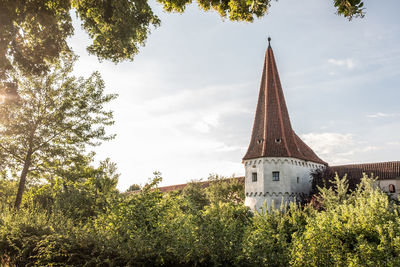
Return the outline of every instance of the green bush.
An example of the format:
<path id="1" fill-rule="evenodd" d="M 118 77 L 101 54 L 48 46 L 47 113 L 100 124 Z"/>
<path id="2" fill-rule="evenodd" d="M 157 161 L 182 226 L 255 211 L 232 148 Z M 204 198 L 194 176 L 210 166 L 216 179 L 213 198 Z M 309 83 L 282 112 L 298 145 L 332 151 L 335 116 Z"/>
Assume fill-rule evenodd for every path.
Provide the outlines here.
<path id="1" fill-rule="evenodd" d="M 290 259 L 290 250 L 293 239 L 303 232 L 307 219 L 313 211 L 308 206 L 304 209 L 292 202 L 287 209 L 284 208 L 280 210 L 273 208 L 266 208 L 261 212 L 255 214 L 251 227 L 247 229 L 246 236 L 243 247 L 243 262 L 250 265 L 265 266 L 288 266 Z"/>
<path id="2" fill-rule="evenodd" d="M 334 178 L 330 188 L 321 188 L 317 198 L 320 207 L 318 211 L 310 205 L 302 206 L 293 203 L 279 210 L 272 208 L 259 213 L 252 213 L 240 200 L 242 190 L 239 185 L 215 181 L 207 188 L 194 184 L 181 192 L 162 194 L 156 187 L 161 178 L 157 172 L 156 177 L 138 193 L 116 197 L 112 190 L 102 190 L 93 181 L 73 186 L 69 198 L 65 191 L 57 191 L 55 185 L 47 185 L 31 189 L 25 200 L 24 208 L 16 212 L 3 206 L 0 216 L 0 253 L 3 265 L 30 266 L 259 266 L 400 266 L 400 207 L 377 187 L 375 180 L 364 177 L 360 185 L 349 193 L 347 179 Z M 96 194 L 103 193 L 101 201 L 92 199 Z M 70 204 L 60 205 L 64 200 Z"/>
<path id="3" fill-rule="evenodd" d="M 18 266 L 32 266 L 35 260 L 34 259 L 37 254 L 37 244 L 41 242 L 45 237 L 54 233 L 54 229 L 48 223 L 48 218 L 44 213 L 37 211 L 31 211 L 21 210 L 18 214 L 3 208 L 0 220 L 0 250 L 2 254 L 2 258 Z"/>
<path id="4" fill-rule="evenodd" d="M 291 262 L 292 266 L 400 266 L 400 242 L 399 244 L 400 232 L 399 207 L 389 200 L 388 196 L 376 187 L 375 180 L 364 177 L 357 189 L 349 194 L 345 194 L 348 187 L 346 180 L 335 177 L 335 188 L 321 189 L 320 194 L 324 210 L 308 218 L 304 233 L 294 240 L 292 249 Z"/>

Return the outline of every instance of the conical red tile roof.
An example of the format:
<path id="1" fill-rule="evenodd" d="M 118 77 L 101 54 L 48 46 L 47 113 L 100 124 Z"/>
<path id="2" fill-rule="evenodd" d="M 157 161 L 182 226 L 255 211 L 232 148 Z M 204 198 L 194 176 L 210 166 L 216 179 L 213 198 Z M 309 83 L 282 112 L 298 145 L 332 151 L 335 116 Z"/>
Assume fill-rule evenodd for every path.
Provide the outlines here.
<path id="1" fill-rule="evenodd" d="M 322 160 L 314 153 L 312 149 L 301 140 L 292 129 L 288 112 L 275 60 L 273 51 L 270 44 L 266 52 L 259 95 L 251 138 L 248 150 L 243 160 L 262 157 L 291 157 L 323 164 L 328 165 Z"/>

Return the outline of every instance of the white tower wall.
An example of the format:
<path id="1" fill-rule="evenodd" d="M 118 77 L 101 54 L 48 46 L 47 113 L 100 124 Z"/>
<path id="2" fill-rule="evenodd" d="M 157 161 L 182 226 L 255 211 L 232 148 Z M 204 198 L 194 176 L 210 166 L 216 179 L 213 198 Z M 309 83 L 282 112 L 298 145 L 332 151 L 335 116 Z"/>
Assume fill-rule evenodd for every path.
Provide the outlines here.
<path id="1" fill-rule="evenodd" d="M 288 157 L 264 158 L 244 160 L 245 168 L 245 205 L 250 207 L 253 210 L 259 210 L 264 207 L 264 202 L 269 208 L 273 205 L 278 209 L 282 203 L 286 204 L 290 201 L 298 200 L 303 196 L 307 196 L 311 188 L 311 178 L 310 173 L 317 168 L 323 168 L 324 165 L 317 163 Z M 274 182 L 273 178 L 273 172 L 279 172 L 279 180 Z M 257 173 L 257 181 L 253 181 L 253 173 Z"/>

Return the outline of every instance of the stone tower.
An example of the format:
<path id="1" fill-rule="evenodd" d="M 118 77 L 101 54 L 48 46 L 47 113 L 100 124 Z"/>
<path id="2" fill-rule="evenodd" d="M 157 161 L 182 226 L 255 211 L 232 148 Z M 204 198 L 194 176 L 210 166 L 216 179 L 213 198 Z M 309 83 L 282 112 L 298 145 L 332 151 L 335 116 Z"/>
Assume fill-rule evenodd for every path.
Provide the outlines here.
<path id="1" fill-rule="evenodd" d="M 265 205 L 279 207 L 284 202 L 292 201 L 308 194 L 311 188 L 310 177 L 310 172 L 315 169 L 323 167 L 328 164 L 320 159 L 296 134 L 292 128 L 282 89 L 274 56 L 270 43 L 271 38 L 267 38 L 269 43 L 265 57 L 257 106 L 250 143 L 247 152 L 243 158 L 243 162 L 245 166 L 245 192 L 246 196 L 245 205 L 258 210 Z"/>

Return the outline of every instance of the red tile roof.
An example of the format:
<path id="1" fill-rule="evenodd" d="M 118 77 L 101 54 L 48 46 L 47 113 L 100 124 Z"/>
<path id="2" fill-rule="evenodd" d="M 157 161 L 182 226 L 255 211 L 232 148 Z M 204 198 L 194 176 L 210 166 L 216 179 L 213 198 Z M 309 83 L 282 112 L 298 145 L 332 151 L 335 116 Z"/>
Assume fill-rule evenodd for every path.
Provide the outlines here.
<path id="1" fill-rule="evenodd" d="M 328 167 L 334 172 L 337 172 L 340 177 L 347 175 L 349 179 L 355 179 L 358 184 L 361 177 L 362 178 L 364 172 L 368 175 L 374 174 L 374 177 L 378 177 L 379 180 L 392 179 L 400 178 L 400 161 L 394 161 L 392 162 L 366 163 L 364 164 L 353 164 L 336 166 L 332 166 Z M 182 190 L 189 184 L 179 184 L 177 185 L 173 185 L 161 187 L 157 188 L 162 192 L 169 192 L 178 190 Z M 240 183 L 244 183 L 245 177 L 226 178 L 226 181 L 228 181 L 237 179 Z M 204 182 L 199 182 L 204 189 L 210 185 L 211 181 L 202 181 Z"/>
<path id="2" fill-rule="evenodd" d="M 327 163 L 320 159 L 295 133 L 292 128 L 279 76 L 272 48 L 269 46 L 266 52 L 259 95 L 251 138 L 249 147 L 247 152 L 243 159 L 244 160 L 261 157 L 292 157 L 327 165 Z"/>
<path id="3" fill-rule="evenodd" d="M 393 161 L 391 162 L 368 163 L 362 164 L 355 164 L 335 166 L 330 167 L 332 171 L 337 172 L 340 177 L 347 174 L 349 178 L 360 178 L 363 176 L 363 172 L 370 176 L 372 174 L 380 180 L 400 178 L 400 161 Z"/>

